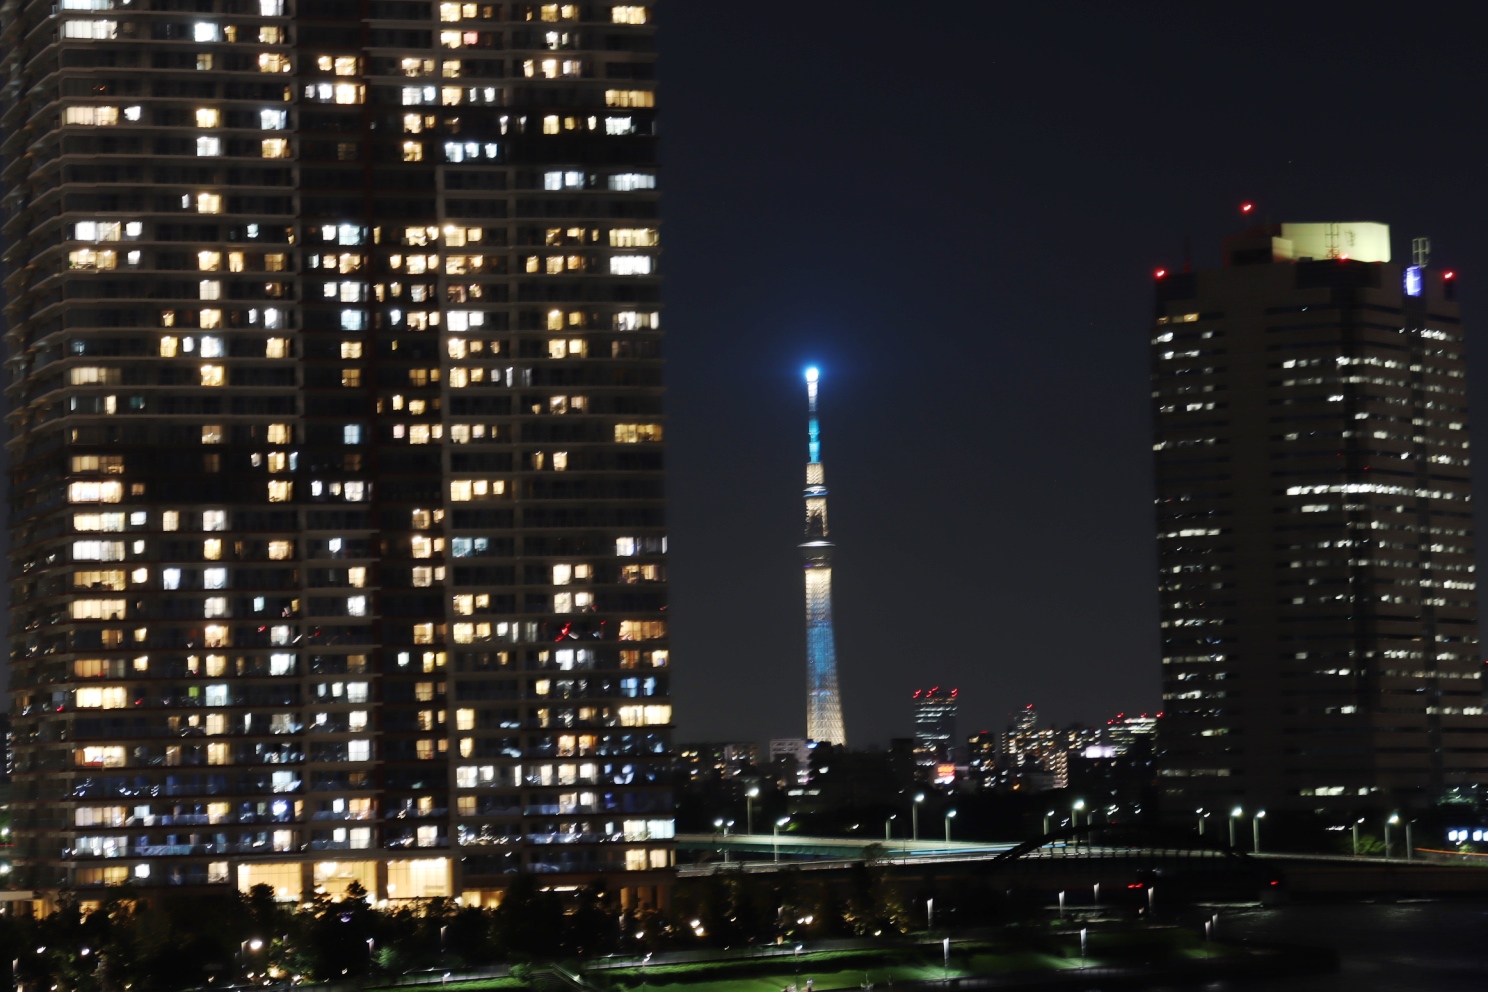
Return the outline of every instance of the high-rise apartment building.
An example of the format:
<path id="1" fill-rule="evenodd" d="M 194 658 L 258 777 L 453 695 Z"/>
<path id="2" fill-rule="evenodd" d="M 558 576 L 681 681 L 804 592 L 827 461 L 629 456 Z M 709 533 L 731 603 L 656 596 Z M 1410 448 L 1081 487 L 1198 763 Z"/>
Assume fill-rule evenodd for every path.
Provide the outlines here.
<path id="1" fill-rule="evenodd" d="M 1176 808 L 1281 807 L 1343 811 L 1413 807 L 1488 782 L 1488 728 L 1481 691 L 1469 476 L 1466 361 L 1453 272 L 1428 268 L 1422 242 L 1413 266 L 1391 262 L 1388 227 L 1378 224 L 1285 224 L 1255 228 L 1226 241 L 1222 269 L 1158 274 L 1151 341 L 1165 713 L 1158 726 L 1160 782 Z"/>
<path id="2" fill-rule="evenodd" d="M 15 735 L 15 885 L 40 892 L 270 885 L 285 899 L 359 882 L 377 898 L 492 897 L 518 872 L 564 886 L 605 873 L 629 905 L 662 898 L 672 851 L 652 5 L 606 3 L 446 3 L 393 0 L 6 0 L 3 5 L 6 310 L 10 371 L 12 697 Z"/>

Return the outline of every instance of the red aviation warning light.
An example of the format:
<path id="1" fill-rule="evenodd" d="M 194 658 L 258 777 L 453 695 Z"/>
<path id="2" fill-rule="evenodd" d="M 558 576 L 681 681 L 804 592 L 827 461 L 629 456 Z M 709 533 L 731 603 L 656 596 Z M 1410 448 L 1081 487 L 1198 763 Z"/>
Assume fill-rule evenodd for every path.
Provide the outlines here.
<path id="1" fill-rule="evenodd" d="M 1455 278 L 1455 272 L 1450 270 L 1443 273 L 1443 280 L 1451 280 Z"/>
<path id="2" fill-rule="evenodd" d="M 1240 210 L 1242 214 L 1250 214 L 1254 208 L 1254 204 L 1250 202 L 1241 203 Z"/>
<path id="3" fill-rule="evenodd" d="M 1163 268 L 1157 268 L 1154 273 L 1154 277 L 1157 279 L 1163 279 L 1167 274 L 1167 270 Z"/>

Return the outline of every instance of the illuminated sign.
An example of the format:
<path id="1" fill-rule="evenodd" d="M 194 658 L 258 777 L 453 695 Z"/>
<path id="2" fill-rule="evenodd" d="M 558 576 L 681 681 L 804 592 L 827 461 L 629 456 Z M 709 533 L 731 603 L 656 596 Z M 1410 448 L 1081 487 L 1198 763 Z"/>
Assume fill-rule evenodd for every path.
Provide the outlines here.
<path id="1" fill-rule="evenodd" d="M 934 785 L 949 785 L 954 783 L 956 775 L 956 766 L 952 763 L 944 763 L 935 765 Z"/>
<path id="2" fill-rule="evenodd" d="M 1446 835 L 1449 842 L 1456 843 L 1488 841 L 1488 828 L 1460 828 L 1448 830 Z"/>
<path id="3" fill-rule="evenodd" d="M 1404 271 L 1404 291 L 1406 295 L 1414 297 L 1420 296 L 1422 291 L 1422 273 L 1421 266 L 1408 266 Z"/>

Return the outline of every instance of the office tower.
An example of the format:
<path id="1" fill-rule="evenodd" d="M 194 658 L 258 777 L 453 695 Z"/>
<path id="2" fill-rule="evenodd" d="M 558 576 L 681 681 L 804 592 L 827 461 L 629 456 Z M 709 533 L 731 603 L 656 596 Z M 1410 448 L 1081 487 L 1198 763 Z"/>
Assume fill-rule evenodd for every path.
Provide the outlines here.
<path id="1" fill-rule="evenodd" d="M 1112 756 L 1123 756 L 1137 749 L 1143 749 L 1150 753 L 1152 742 L 1156 735 L 1158 719 L 1145 713 L 1133 717 L 1122 713 L 1108 721 L 1104 731 L 1104 744 L 1111 748 Z"/>
<path id="2" fill-rule="evenodd" d="M 807 637 L 808 703 L 807 736 L 809 740 L 838 745 L 846 744 L 837 672 L 831 598 L 832 557 L 834 545 L 828 540 L 827 509 L 827 492 L 820 455 L 820 427 L 817 412 L 819 373 L 814 367 L 805 372 L 808 394 L 809 420 L 809 457 L 804 494 L 806 513 L 805 539 L 800 546 L 804 560 Z"/>
<path id="3" fill-rule="evenodd" d="M 1259 226 L 1226 241 L 1222 269 L 1157 275 L 1151 341 L 1165 715 L 1158 721 L 1160 781 L 1171 811 L 1273 807 L 1349 812 L 1420 806 L 1488 780 L 1488 722 L 1482 715 L 1469 475 L 1464 337 L 1451 272 L 1427 268 L 1423 242 L 1412 266 L 1392 262 L 1386 225 L 1337 223 Z"/>
<path id="4" fill-rule="evenodd" d="M 959 690 L 953 689 L 946 691 L 937 686 L 929 689 L 917 690 L 913 693 L 915 757 L 922 775 L 935 773 L 935 765 L 950 763 L 956 761 L 955 730 Z"/>
<path id="5" fill-rule="evenodd" d="M 9 0 L 3 4 L 7 344 L 11 370 L 12 627 L 17 887 L 94 898 L 109 885 L 200 890 L 268 884 L 285 900 L 359 883 L 380 900 L 446 895 L 487 902 L 520 871 L 566 887 L 607 872 L 627 905 L 661 899 L 672 859 L 654 108 L 652 9 L 644 5 L 223 0 L 186 4 L 112 0 Z"/>

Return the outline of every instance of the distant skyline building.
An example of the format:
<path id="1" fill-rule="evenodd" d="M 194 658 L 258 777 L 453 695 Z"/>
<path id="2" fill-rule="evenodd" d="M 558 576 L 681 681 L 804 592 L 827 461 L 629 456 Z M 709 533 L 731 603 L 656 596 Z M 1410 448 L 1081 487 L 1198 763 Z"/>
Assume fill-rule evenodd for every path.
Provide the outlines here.
<path id="1" fill-rule="evenodd" d="M 1388 226 L 1375 223 L 1261 225 L 1225 241 L 1223 268 L 1157 275 L 1151 345 L 1164 706 L 1158 737 L 1161 790 L 1177 810 L 1279 807 L 1343 812 L 1419 807 L 1488 782 L 1488 719 L 1484 718 L 1475 585 L 1464 338 L 1452 272 L 1428 269 L 1424 239 L 1418 239 L 1411 265 L 1391 261 Z"/>
<path id="2" fill-rule="evenodd" d="M 805 538 L 800 546 L 804 560 L 808 688 L 807 739 L 841 746 L 846 744 L 836 660 L 831 595 L 833 544 L 828 540 L 827 497 L 821 454 L 820 425 L 817 411 L 819 370 L 813 367 L 805 371 L 808 399 L 808 444 L 809 456 L 804 494 L 806 515 Z"/>
<path id="3" fill-rule="evenodd" d="M 954 762 L 956 757 L 956 723 L 959 689 L 944 690 L 937 686 L 929 689 L 916 690 L 913 695 L 914 717 L 914 747 L 916 764 L 922 773 L 933 772 L 936 765 Z"/>

